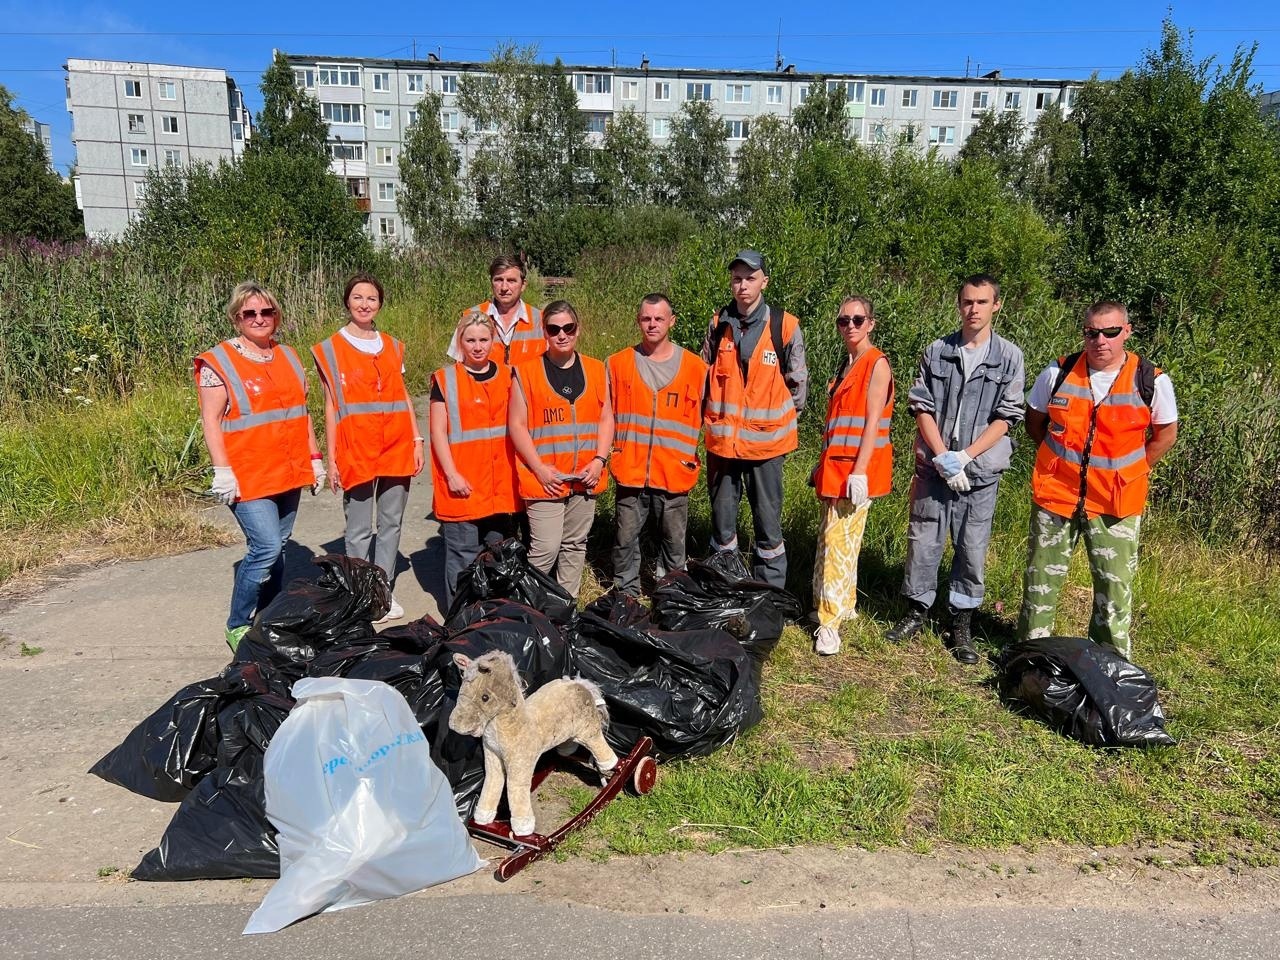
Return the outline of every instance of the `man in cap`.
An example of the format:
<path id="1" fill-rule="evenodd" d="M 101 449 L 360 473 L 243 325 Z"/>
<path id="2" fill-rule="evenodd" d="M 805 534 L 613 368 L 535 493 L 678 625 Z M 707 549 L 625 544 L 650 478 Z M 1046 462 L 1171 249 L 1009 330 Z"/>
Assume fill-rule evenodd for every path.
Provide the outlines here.
<path id="1" fill-rule="evenodd" d="M 719 551 L 737 551 L 738 514 L 744 487 L 751 507 L 754 531 L 753 577 L 778 587 L 786 586 L 787 559 L 781 522 L 784 458 L 798 446 L 797 421 L 806 399 L 808 374 L 803 338 L 797 317 L 765 302 L 764 291 L 770 280 L 763 255 L 747 248 L 738 252 L 728 264 L 732 301 L 711 320 L 702 349 L 702 359 L 710 365 L 704 421 L 706 434 L 707 470 L 712 512 L 712 549 Z"/>

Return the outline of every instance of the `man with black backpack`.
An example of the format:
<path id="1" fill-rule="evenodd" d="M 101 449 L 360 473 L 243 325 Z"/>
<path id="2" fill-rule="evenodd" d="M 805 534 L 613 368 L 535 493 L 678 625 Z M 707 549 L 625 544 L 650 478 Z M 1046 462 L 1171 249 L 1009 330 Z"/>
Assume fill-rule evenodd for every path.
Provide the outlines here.
<path id="1" fill-rule="evenodd" d="M 1129 657 L 1133 578 L 1137 568 L 1140 519 L 1146 503 L 1149 471 L 1176 442 L 1178 412 L 1169 377 L 1149 362 L 1123 349 L 1132 332 L 1125 304 L 1100 300 L 1087 310 L 1084 326 L 1084 350 L 1050 364 L 1038 377 L 1027 401 L 1026 424 L 1029 436 L 1039 446 L 1034 470 L 1029 549 L 1018 635 L 1025 639 L 1049 636 L 1053 632 L 1057 597 L 1065 580 L 1075 542 L 1084 536 L 1094 589 L 1093 610 L 1088 633 L 1093 642 L 1108 644 Z"/>
<path id="2" fill-rule="evenodd" d="M 752 513 L 754 538 L 753 577 L 775 586 L 785 587 L 787 564 L 781 520 L 784 458 L 798 446 L 797 420 L 806 398 L 808 375 L 803 339 L 798 318 L 766 303 L 763 294 L 769 278 L 763 256 L 755 250 L 740 250 L 729 263 L 732 302 L 711 320 L 702 349 L 702 359 L 710 365 L 704 417 L 707 469 L 712 515 L 712 549 L 736 552 L 738 515 L 744 485 Z"/>

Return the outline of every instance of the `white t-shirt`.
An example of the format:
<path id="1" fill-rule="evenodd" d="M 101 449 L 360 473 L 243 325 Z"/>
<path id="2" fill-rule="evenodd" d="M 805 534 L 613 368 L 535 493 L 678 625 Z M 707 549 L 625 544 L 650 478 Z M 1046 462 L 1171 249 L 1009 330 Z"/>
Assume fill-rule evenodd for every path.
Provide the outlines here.
<path id="1" fill-rule="evenodd" d="M 528 312 L 526 303 L 521 300 L 508 328 L 504 327 L 500 311 L 496 304 L 491 301 L 486 314 L 493 320 L 498 340 L 505 346 L 509 346 L 516 327 L 520 322 L 528 319 Z M 461 362 L 463 357 L 456 333 L 446 354 L 456 361 Z"/>
<path id="2" fill-rule="evenodd" d="M 380 354 L 384 347 L 384 340 L 381 332 L 371 339 L 362 339 L 352 334 L 345 326 L 338 331 L 354 348 L 368 355 L 376 356 Z"/>
<path id="3" fill-rule="evenodd" d="M 1177 422 L 1178 416 L 1176 400 L 1170 377 L 1162 372 L 1155 379 L 1151 407 L 1152 423 L 1161 425 Z M 1027 406 L 1042 413 L 1047 413 L 1052 391 L 1059 372 L 1059 366 L 1055 360 L 1037 378 L 1027 398 Z M 1116 369 L 1111 371 L 1091 371 L 1089 379 L 1095 403 L 1100 403 L 1109 393 L 1120 371 Z"/>

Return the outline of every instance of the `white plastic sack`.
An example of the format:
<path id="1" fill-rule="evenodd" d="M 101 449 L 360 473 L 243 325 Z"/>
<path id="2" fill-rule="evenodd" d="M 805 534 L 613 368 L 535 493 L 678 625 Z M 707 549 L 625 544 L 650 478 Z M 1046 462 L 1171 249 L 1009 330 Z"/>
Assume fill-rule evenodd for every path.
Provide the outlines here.
<path id="1" fill-rule="evenodd" d="M 270 742 L 265 757 L 266 814 L 277 829 L 282 874 L 248 922 L 244 934 L 274 932 L 315 912 L 341 909 L 410 892 L 470 873 L 483 866 L 457 814 L 448 780 L 430 758 L 428 744 L 405 698 L 383 682 L 330 678 L 311 678 L 297 681 L 292 692 L 298 702 Z"/>

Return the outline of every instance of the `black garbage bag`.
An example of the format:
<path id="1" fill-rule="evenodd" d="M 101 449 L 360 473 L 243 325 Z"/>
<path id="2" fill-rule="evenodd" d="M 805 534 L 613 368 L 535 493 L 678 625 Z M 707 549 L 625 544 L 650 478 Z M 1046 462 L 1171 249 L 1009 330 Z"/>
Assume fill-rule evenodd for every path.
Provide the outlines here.
<path id="1" fill-rule="evenodd" d="M 1007 649 L 999 658 L 997 683 L 1003 700 L 1022 707 L 1055 730 L 1089 745 L 1104 747 L 1175 746 L 1176 742 L 1164 729 L 1165 720 L 1152 677 L 1108 646 L 1077 637 L 1053 637 L 1023 641 Z"/>
<path id="2" fill-rule="evenodd" d="M 219 717 L 226 706 L 268 693 L 288 699 L 288 683 L 260 664 L 230 664 L 219 676 L 188 685 L 133 729 L 123 741 L 94 764 L 89 773 L 148 798 L 165 802 L 181 802 L 200 781 L 218 766 L 222 740 L 232 732 L 220 726 Z"/>
<path id="3" fill-rule="evenodd" d="M 565 592 L 554 579 L 530 566 L 525 546 L 517 538 L 509 538 L 499 543 L 486 546 L 472 564 L 460 574 L 453 600 L 446 618 L 446 625 L 454 629 L 454 618 L 462 609 L 478 601 L 493 599 L 505 599 L 526 605 L 541 611 L 557 624 L 569 624 L 576 605 L 574 599 Z"/>
<path id="4" fill-rule="evenodd" d="M 391 593 L 385 573 L 374 563 L 331 553 L 313 561 L 323 571 L 317 580 L 293 580 L 257 617 L 236 648 L 236 662 L 256 662 L 290 665 L 295 679 L 302 676 L 299 666 L 312 659 L 323 649 L 368 641 L 375 636 L 371 622 L 384 615 L 390 606 Z"/>
<path id="5" fill-rule="evenodd" d="M 609 618 L 619 607 L 619 601 L 606 596 L 587 607 L 576 619 L 571 645 L 574 672 L 600 685 L 611 715 L 606 738 L 616 750 L 627 753 L 642 734 L 652 737 L 659 759 L 668 760 L 708 755 L 760 721 L 762 714 L 757 673 L 750 656 L 730 634 L 715 628 L 674 633 L 626 626 Z M 631 606 L 621 602 L 624 613 Z"/>
<path id="6" fill-rule="evenodd" d="M 659 582 L 652 596 L 652 620 L 655 626 L 670 631 L 699 631 L 716 628 L 725 630 L 736 638 L 760 666 L 767 660 L 781 635 L 786 621 L 798 619 L 801 611 L 799 601 L 785 590 L 751 578 L 736 551 L 714 551 L 708 559 L 690 561 L 684 571 L 671 571 Z"/>

